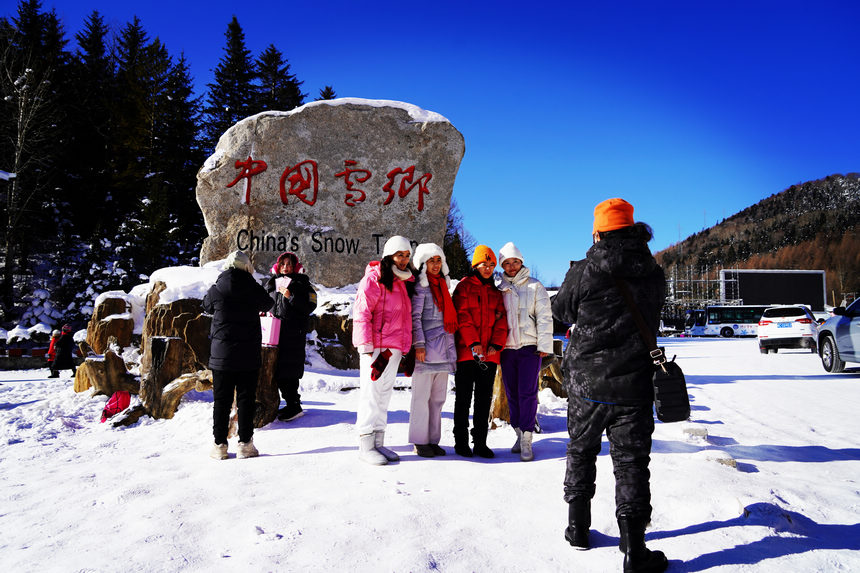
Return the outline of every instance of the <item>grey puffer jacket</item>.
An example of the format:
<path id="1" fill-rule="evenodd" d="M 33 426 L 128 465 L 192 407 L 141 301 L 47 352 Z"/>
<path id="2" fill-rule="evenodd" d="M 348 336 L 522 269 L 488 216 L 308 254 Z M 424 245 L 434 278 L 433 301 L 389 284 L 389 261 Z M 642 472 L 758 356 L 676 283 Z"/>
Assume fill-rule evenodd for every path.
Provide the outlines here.
<path id="1" fill-rule="evenodd" d="M 569 270 L 559 291 L 552 301 L 553 315 L 557 320 L 575 325 L 563 361 L 565 384 L 570 394 L 594 401 L 627 405 L 647 404 L 653 401 L 652 377 L 654 369 L 649 353 L 625 301 L 613 280 L 616 276 L 628 284 L 634 299 L 649 328 L 656 333 L 665 294 L 665 280 L 663 271 L 652 256 L 646 244 L 640 237 L 622 235 L 605 237 L 589 249 L 584 260 L 576 261 Z"/>
<path id="2" fill-rule="evenodd" d="M 412 302 L 412 328 L 413 344 L 416 348 L 425 348 L 426 356 L 424 363 L 416 360 L 414 373 L 448 372 L 453 373 L 456 367 L 456 352 L 453 333 L 445 332 L 442 312 L 435 304 L 432 293 L 429 287 L 418 284 Z"/>

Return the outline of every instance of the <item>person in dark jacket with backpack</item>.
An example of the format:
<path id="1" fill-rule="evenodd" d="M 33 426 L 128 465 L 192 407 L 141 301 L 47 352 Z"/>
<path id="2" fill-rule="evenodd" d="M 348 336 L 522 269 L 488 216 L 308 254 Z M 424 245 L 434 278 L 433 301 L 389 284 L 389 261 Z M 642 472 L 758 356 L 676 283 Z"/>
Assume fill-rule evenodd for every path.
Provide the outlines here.
<path id="1" fill-rule="evenodd" d="M 602 202 L 596 206 L 593 233 L 594 244 L 588 251 L 585 259 L 574 262 L 552 304 L 554 318 L 574 325 L 563 363 L 565 386 L 569 395 L 567 467 L 564 484 L 564 497 L 569 506 L 569 522 L 564 536 L 575 549 L 589 549 L 590 502 L 595 493 L 596 459 L 600 451 L 602 433 L 606 430 L 616 481 L 616 515 L 621 535 L 620 547 L 624 553 L 624 572 L 664 571 L 668 561 L 662 552 L 647 550 L 644 539 L 645 529 L 651 518 L 649 471 L 651 437 L 654 428 L 652 379 L 654 367 L 650 354 L 616 281 L 626 284 L 648 327 L 656 333 L 665 294 L 665 276 L 646 244 L 652 237 L 650 226 L 633 220 L 633 206 L 623 199 L 613 198 Z"/>
<path id="2" fill-rule="evenodd" d="M 279 256 L 272 268 L 274 275 L 265 283 L 265 288 L 274 301 L 273 315 L 280 320 L 277 364 L 275 374 L 276 382 L 286 405 L 278 413 L 278 420 L 291 421 L 303 415 L 299 390 L 300 379 L 303 377 L 306 354 L 306 338 L 309 322 L 308 318 L 317 306 L 317 295 L 295 254 L 290 252 L 285 252 Z"/>
<path id="3" fill-rule="evenodd" d="M 253 277 L 253 267 L 248 256 L 243 251 L 235 251 L 226 259 L 226 267 L 204 297 L 203 309 L 212 315 L 210 335 L 211 341 L 209 366 L 213 374 L 213 392 L 214 396 L 213 421 L 214 446 L 210 454 L 214 459 L 226 459 L 228 455 L 227 437 L 230 412 L 235 389 L 238 414 L 239 449 L 237 457 L 244 458 L 260 455 L 253 442 L 256 388 L 261 359 L 261 340 L 260 312 L 268 311 L 274 303 L 266 291 Z"/>

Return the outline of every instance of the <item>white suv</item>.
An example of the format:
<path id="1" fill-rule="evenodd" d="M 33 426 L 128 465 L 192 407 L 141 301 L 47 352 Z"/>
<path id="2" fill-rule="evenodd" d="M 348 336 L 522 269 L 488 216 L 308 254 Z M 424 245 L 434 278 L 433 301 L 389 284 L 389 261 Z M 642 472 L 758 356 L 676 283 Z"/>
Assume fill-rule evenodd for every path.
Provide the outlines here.
<path id="1" fill-rule="evenodd" d="M 799 305 L 769 307 L 765 310 L 758 324 L 758 337 L 760 352 L 764 354 L 771 352 L 776 353 L 780 347 L 785 348 L 810 348 L 812 353 L 817 353 L 817 345 L 818 325 L 814 316 L 807 307 Z"/>

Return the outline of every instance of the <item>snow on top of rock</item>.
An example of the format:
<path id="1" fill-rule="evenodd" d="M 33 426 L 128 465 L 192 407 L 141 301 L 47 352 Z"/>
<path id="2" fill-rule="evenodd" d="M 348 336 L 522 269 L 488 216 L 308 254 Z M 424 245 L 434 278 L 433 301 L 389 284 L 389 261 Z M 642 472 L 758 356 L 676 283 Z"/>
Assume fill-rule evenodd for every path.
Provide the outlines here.
<path id="1" fill-rule="evenodd" d="M 119 290 L 109 291 L 100 294 L 95 300 L 93 307 L 98 307 L 106 298 L 117 298 L 124 299 L 131 311 L 126 313 L 112 315 L 104 319 L 131 318 L 134 322 L 133 334 L 142 334 L 142 326 L 144 321 L 146 296 L 151 288 L 147 283 L 133 288 L 129 294 Z"/>
<path id="2" fill-rule="evenodd" d="M 361 105 L 365 105 L 373 107 L 392 107 L 402 109 L 408 112 L 413 121 L 417 123 L 439 122 L 450 123 L 450 121 L 441 114 L 423 109 L 415 105 L 404 102 L 392 100 L 375 100 L 360 98 L 345 97 L 332 100 L 323 100 L 311 102 L 285 113 L 298 113 L 308 108 L 323 105 L 345 105 L 350 104 Z"/>
<path id="3" fill-rule="evenodd" d="M 198 299 L 202 300 L 208 290 L 216 281 L 223 268 L 224 260 L 212 261 L 201 267 L 182 266 L 178 267 L 168 267 L 157 270 L 150 277 L 149 283 L 150 289 L 159 281 L 164 282 L 168 287 L 160 294 L 158 304 L 168 304 L 183 299 Z"/>
<path id="4" fill-rule="evenodd" d="M 423 109 L 413 104 L 394 100 L 369 99 L 350 97 L 329 100 L 322 100 L 310 102 L 289 111 L 265 111 L 243 119 L 234 125 L 238 125 L 244 122 L 252 121 L 265 116 L 290 116 L 301 112 L 312 107 L 324 105 L 334 106 L 345 105 L 362 105 L 379 108 L 390 107 L 405 110 L 409 115 L 414 123 L 451 123 L 448 119 L 439 113 Z M 222 157 L 226 154 L 227 150 L 220 147 L 220 140 L 213 154 L 206 159 L 201 170 L 207 172 L 215 169 Z"/>
<path id="5" fill-rule="evenodd" d="M 392 100 L 380 100 L 349 97 L 330 100 L 313 101 L 289 111 L 266 111 L 244 119 L 239 122 L 251 120 L 263 116 L 288 116 L 299 113 L 309 108 L 324 105 L 334 106 L 343 105 L 362 105 L 379 108 L 386 107 L 396 108 L 405 110 L 415 123 L 423 123 L 438 122 L 451 123 L 448 119 L 436 112 L 425 110 L 413 104 Z"/>
<path id="6" fill-rule="evenodd" d="M 202 168 L 203 171 L 210 171 L 214 169 L 217 165 L 219 161 L 226 153 L 226 149 L 216 149 L 214 153 L 206 159 Z"/>
<path id="7" fill-rule="evenodd" d="M 128 304 L 132 304 L 132 300 L 133 296 L 125 293 L 124 291 L 116 290 L 111 291 L 107 291 L 98 295 L 94 302 L 94 307 L 99 306 L 105 299 L 110 298 L 117 298 L 125 300 Z"/>

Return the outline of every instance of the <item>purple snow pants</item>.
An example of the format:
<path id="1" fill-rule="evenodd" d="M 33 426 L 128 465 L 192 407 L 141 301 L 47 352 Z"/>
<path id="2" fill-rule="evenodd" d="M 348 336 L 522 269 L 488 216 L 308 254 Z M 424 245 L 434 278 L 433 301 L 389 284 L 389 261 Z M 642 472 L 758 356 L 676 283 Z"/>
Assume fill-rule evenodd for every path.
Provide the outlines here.
<path id="1" fill-rule="evenodd" d="M 536 346 L 531 345 L 516 349 L 506 349 L 502 351 L 500 360 L 505 390 L 510 412 L 510 422 L 512 427 L 531 432 L 534 432 L 538 401 L 537 397 L 538 389 L 538 378 L 540 370 L 541 359 Z"/>

